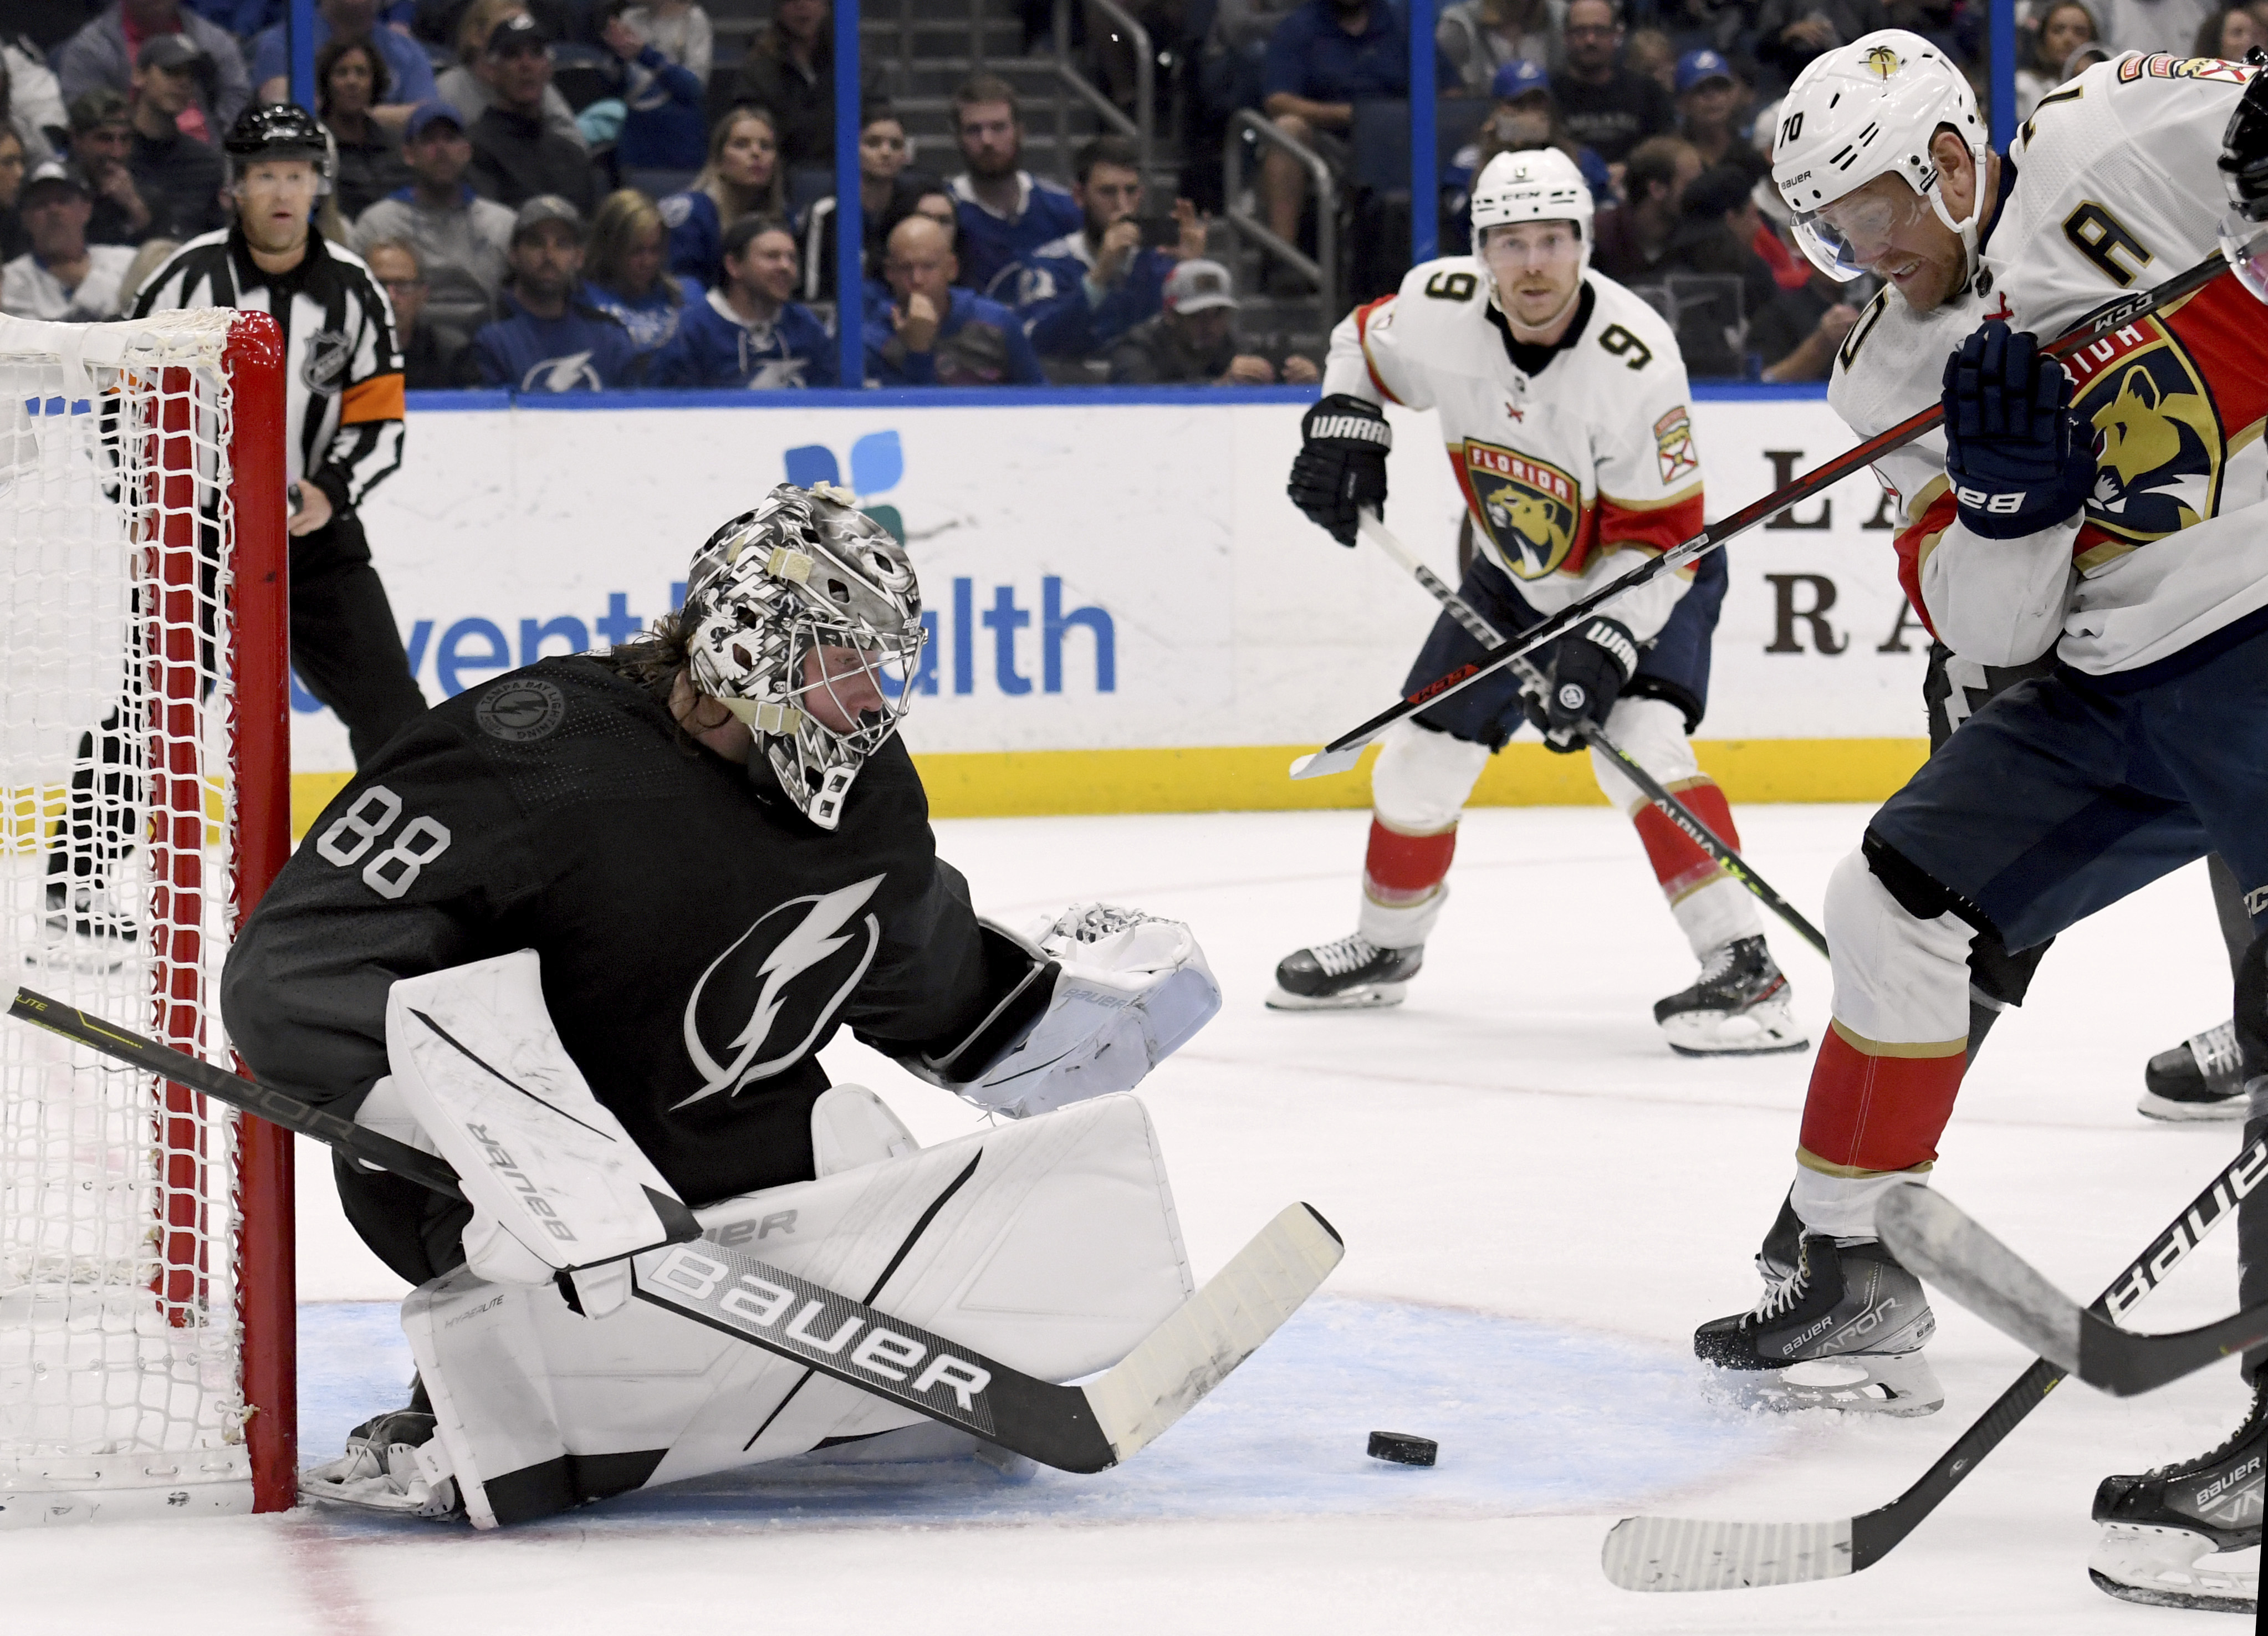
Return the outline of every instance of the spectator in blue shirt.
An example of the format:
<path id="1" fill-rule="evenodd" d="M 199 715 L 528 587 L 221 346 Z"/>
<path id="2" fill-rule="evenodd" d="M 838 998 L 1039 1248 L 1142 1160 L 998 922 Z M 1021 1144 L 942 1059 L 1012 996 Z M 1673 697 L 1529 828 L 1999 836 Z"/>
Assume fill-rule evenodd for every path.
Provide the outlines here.
<path id="1" fill-rule="evenodd" d="M 751 216 L 730 225 L 722 241 L 725 282 L 688 308 L 674 339 L 655 365 L 659 384 L 674 387 L 770 388 L 832 386 L 836 380 L 834 339 L 810 309 L 791 299 L 798 277 L 798 251 L 792 228 L 780 219 Z"/>
<path id="2" fill-rule="evenodd" d="M 1075 199 L 1057 185 L 1038 180 L 1020 166 L 1023 128 L 1015 92 L 1003 78 L 982 74 L 963 84 L 954 94 L 955 129 L 966 170 L 950 183 L 959 218 L 958 250 L 961 279 L 971 288 L 984 289 L 1008 264 L 1083 226 L 1085 218 Z"/>
<path id="3" fill-rule="evenodd" d="M 685 313 L 704 293 L 695 280 L 665 271 L 666 237 L 656 203 L 637 189 L 624 188 L 607 196 L 593 217 L 585 262 L 585 299 L 623 325 L 641 355 L 658 352 L 673 339 Z"/>
<path id="4" fill-rule="evenodd" d="M 423 47 L 390 27 L 379 26 L 377 0 L 317 0 L 313 47 L 320 52 L 334 37 L 369 41 L 386 64 L 391 88 L 391 100 L 371 110 L 372 115 L 390 129 L 399 130 L 416 104 L 438 97 L 433 71 Z M 261 101 L 280 101 L 289 99 L 289 71 L 284 26 L 281 23 L 261 33 L 253 41 L 251 77 Z"/>
<path id="5" fill-rule="evenodd" d="M 776 129 L 770 115 L 760 109 L 739 107 L 718 120 L 710 135 L 707 163 L 688 190 L 663 198 L 659 208 L 668 234 L 670 271 L 693 277 L 706 289 L 722 280 L 720 249 L 724 225 L 747 214 L 785 216 L 785 195 Z"/>
<path id="6" fill-rule="evenodd" d="M 1263 71 L 1263 109 L 1278 129 L 1322 156 L 1336 175 L 1346 174 L 1351 157 L 1346 138 L 1358 99 L 1408 98 L 1410 48 L 1405 17 L 1385 0 L 1311 0 L 1286 17 L 1269 41 Z M 1270 230 L 1285 242 L 1295 242 L 1308 188 L 1307 169 L 1285 150 L 1270 144 L 1263 157 L 1259 181 Z M 1437 87 L 1448 90 L 1459 85 L 1457 71 L 1436 46 Z"/>
<path id="7" fill-rule="evenodd" d="M 864 329 L 869 377 L 885 385 L 1038 385 L 1045 379 L 1022 325 L 1006 307 L 954 284 L 959 269 L 944 229 L 924 216 L 913 215 L 891 232 L 884 262 L 885 285 L 869 287 Z"/>
<path id="8" fill-rule="evenodd" d="M 578 211 L 557 195 L 539 195 L 522 205 L 516 217 L 509 262 L 512 276 L 500 301 L 504 317 L 481 328 L 473 340 L 480 378 L 485 384 L 528 393 L 608 389 L 634 383 L 639 373 L 639 360 L 628 332 L 614 319 L 578 298 L 584 260 L 584 228 Z"/>
<path id="9" fill-rule="evenodd" d="M 1574 143 L 1557 108 L 1545 70 L 1536 63 L 1524 60 L 1507 63 L 1496 71 L 1491 88 L 1496 104 L 1473 141 L 1460 149 L 1442 174 L 1441 243 L 1444 254 L 1469 252 L 1469 193 L 1473 179 L 1490 158 L 1501 152 L 1550 147 L 1557 149 L 1572 158 L 1602 206 L 1611 201 L 1615 190 L 1609 169 L 1594 151 Z"/>
<path id="10" fill-rule="evenodd" d="M 1181 258 L 1203 254 L 1205 231 L 1189 200 L 1176 202 L 1181 239 L 1174 251 L 1143 247 L 1142 192 L 1138 152 L 1126 138 L 1103 136 L 1084 144 L 1076 155 L 1074 196 L 1084 212 L 1086 225 L 1005 269 L 986 291 L 991 298 L 1013 307 L 1025 324 L 1035 350 L 1043 357 L 1079 359 L 1105 355 L 1119 336 L 1159 311 L 1165 282 Z"/>
<path id="11" fill-rule="evenodd" d="M 596 15 L 600 40 L 618 61 L 611 69 L 627 112 L 615 149 L 615 164 L 629 173 L 677 172 L 673 185 L 682 183 L 685 173 L 696 171 L 704 162 L 704 82 L 699 76 L 669 58 L 622 15 L 632 7 L 632 0 L 608 0 Z"/>

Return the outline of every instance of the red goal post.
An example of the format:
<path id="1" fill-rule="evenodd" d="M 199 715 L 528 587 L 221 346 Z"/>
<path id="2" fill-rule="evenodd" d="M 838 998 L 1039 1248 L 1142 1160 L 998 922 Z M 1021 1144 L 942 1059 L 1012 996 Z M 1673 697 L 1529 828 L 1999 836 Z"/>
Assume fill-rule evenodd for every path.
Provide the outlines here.
<path id="1" fill-rule="evenodd" d="M 213 1060 L 233 1061 L 217 1001 L 226 948 L 289 851 L 288 610 L 283 340 L 267 314 L 207 309 L 85 327 L 0 319 L 0 545 L 10 572 L 0 645 L 0 956 L 42 991 Z M 0 1524 L 286 1508 L 295 1502 L 296 1382 L 291 1137 L 179 1085 L 118 1068 L 51 1035 L 22 1027 L 0 1030 Z"/>

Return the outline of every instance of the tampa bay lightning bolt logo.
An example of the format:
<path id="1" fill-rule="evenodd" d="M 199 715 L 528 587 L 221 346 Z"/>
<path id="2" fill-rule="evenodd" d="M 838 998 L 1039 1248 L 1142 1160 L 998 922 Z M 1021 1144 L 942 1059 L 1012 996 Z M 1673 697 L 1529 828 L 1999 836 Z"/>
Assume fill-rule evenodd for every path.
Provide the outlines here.
<path id="1" fill-rule="evenodd" d="M 879 874 L 830 893 L 806 895 L 780 903 L 761 917 L 709 965 L 694 986 L 683 1013 L 683 1037 L 689 1058 L 704 1078 L 698 1090 L 673 1105 L 673 1111 L 778 1074 L 801 1061 L 868 969 L 879 944 L 878 917 L 860 912 L 886 877 Z M 769 1057 L 762 1053 L 784 1020 L 799 1037 Z M 707 1041 L 730 1031 L 722 1045 L 713 1050 Z"/>

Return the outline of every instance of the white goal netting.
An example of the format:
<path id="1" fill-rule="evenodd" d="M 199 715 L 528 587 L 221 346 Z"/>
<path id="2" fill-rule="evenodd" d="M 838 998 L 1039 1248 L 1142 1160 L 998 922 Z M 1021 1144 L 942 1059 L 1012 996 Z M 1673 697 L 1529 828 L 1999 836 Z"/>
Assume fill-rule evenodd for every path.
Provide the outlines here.
<path id="1" fill-rule="evenodd" d="M 234 404 L 225 355 L 233 313 L 224 309 L 83 328 L 0 321 L 0 548 L 6 563 L 6 610 L 0 630 L 0 954 L 11 982 L 209 1060 L 228 1064 L 217 996 L 238 898 L 239 701 L 235 666 Z M 0 1526 L 118 1511 L 251 1508 L 242 1358 L 239 1119 L 221 1104 L 19 1021 L 0 1021 Z"/>

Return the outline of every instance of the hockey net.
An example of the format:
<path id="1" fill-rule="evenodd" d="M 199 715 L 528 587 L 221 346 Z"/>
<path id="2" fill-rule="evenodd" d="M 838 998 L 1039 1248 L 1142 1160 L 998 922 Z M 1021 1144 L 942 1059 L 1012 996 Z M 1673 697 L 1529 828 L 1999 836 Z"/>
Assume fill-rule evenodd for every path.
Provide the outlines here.
<path id="1" fill-rule="evenodd" d="M 0 320 L 0 538 L 8 588 L 0 660 L 0 950 L 13 983 L 212 1061 L 232 1063 L 217 999 L 229 942 L 288 846 L 281 343 L 267 316 L 211 309 L 85 328 Z M 125 1068 L 23 1022 L 0 1021 L 0 1526 L 120 1515 L 269 1509 L 291 1503 L 293 1419 L 289 1136 L 172 1082 Z"/>

